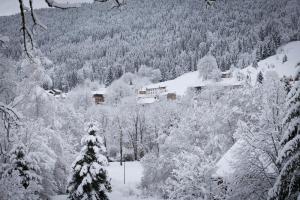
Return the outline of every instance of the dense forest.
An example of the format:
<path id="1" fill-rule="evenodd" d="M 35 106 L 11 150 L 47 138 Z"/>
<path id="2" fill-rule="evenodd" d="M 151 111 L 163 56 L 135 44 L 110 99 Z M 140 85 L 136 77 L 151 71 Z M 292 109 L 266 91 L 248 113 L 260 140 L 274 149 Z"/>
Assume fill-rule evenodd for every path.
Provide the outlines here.
<path id="1" fill-rule="evenodd" d="M 129 0 L 124 7 L 111 9 L 111 5 L 99 3 L 91 4 L 85 4 L 80 8 L 64 10 L 54 9 L 41 9 L 37 13 L 40 19 L 49 29 L 45 30 L 35 30 L 35 46 L 54 63 L 48 64 L 47 69 L 54 83 L 54 87 L 68 91 L 87 78 L 109 85 L 115 79 L 121 77 L 124 72 L 137 72 L 141 65 L 161 70 L 161 81 L 172 79 L 186 72 L 196 70 L 198 60 L 208 53 L 216 57 L 219 68 L 223 71 L 233 67 L 242 68 L 274 54 L 278 46 L 287 42 L 300 39 L 300 2 L 296 0 L 272 0 L 267 3 L 263 0 L 246 0 L 242 2 L 238 0 L 222 0 L 212 6 L 207 6 L 205 2 L 194 0 L 169 0 L 165 1 Z M 0 49 L 6 56 L 17 60 L 22 58 L 21 35 L 18 24 L 20 19 L 19 15 L 0 18 L 0 32 L 3 36 L 8 33 L 12 40 L 6 49 Z"/>

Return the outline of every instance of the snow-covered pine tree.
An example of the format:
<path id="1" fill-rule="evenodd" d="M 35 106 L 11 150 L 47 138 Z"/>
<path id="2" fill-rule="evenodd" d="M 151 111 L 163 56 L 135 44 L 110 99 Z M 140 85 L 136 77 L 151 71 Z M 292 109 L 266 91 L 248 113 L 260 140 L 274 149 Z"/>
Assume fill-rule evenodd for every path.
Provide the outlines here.
<path id="1" fill-rule="evenodd" d="M 34 178 L 33 176 L 32 178 L 29 172 L 31 169 L 28 162 L 25 158 L 25 150 L 23 145 L 19 145 L 14 149 L 13 150 L 12 149 L 10 161 L 11 160 L 12 167 L 8 172 L 8 173 L 12 173 L 13 170 L 17 170 L 19 172 L 19 176 L 22 177 L 22 181 L 21 182 L 23 186 L 25 189 L 29 186 L 30 182 L 31 179 L 35 179 Z M 32 170 L 34 170 L 33 168 Z"/>
<path id="2" fill-rule="evenodd" d="M 288 59 L 286 53 L 283 58 L 282 63 L 285 63 Z"/>
<path id="3" fill-rule="evenodd" d="M 106 87 L 110 85 L 113 81 L 114 77 L 113 76 L 113 72 L 111 67 L 109 67 L 109 70 L 107 76 L 105 80 L 105 85 Z"/>
<path id="4" fill-rule="evenodd" d="M 69 190 L 69 200 L 107 200 L 108 198 L 106 192 L 111 192 L 111 186 L 107 174 L 106 170 L 104 168 L 108 163 L 107 158 L 103 155 L 106 151 L 103 141 L 102 137 L 97 136 L 97 128 L 94 123 L 89 123 L 87 129 L 88 134 L 82 138 L 81 144 L 82 142 L 83 147 L 79 155 L 74 162 L 72 168 L 73 170 L 71 180 L 69 183 L 68 192 Z"/>
<path id="5" fill-rule="evenodd" d="M 268 196 L 268 200 L 296 200 L 300 193 L 300 83 L 298 80 L 295 84 L 289 93 L 287 98 L 288 110 L 284 122 L 285 128 L 283 136 L 281 139 L 281 148 L 278 155 L 277 162 L 280 167 L 280 172 L 274 185 L 270 190 Z"/>
<path id="6" fill-rule="evenodd" d="M 264 77 L 263 76 L 262 72 L 260 71 L 257 76 L 257 83 L 258 83 L 262 84 L 263 82 Z"/>

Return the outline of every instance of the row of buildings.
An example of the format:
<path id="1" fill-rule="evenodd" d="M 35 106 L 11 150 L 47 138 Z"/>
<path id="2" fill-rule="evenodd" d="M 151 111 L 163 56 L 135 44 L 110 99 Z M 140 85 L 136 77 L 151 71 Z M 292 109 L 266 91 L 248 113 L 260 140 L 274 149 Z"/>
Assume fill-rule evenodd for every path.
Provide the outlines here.
<path id="1" fill-rule="evenodd" d="M 155 102 L 163 98 L 170 100 L 176 100 L 176 93 L 171 93 L 167 92 L 167 88 L 164 86 L 158 86 L 160 87 L 155 87 L 149 88 L 145 87 L 135 91 L 136 93 L 137 103 L 142 104 L 154 103 Z M 92 96 L 96 105 L 102 104 L 106 102 L 105 101 L 106 90 L 102 89 L 103 90 L 94 91 L 92 92 Z"/>
<path id="2" fill-rule="evenodd" d="M 220 80 L 218 81 L 208 80 L 204 81 L 199 77 L 198 72 L 192 72 L 185 74 L 180 77 L 176 79 L 159 83 L 148 85 L 136 90 L 135 92 L 138 105 L 139 104 L 150 104 L 162 100 L 168 100 L 172 101 L 177 99 L 177 98 L 185 93 L 185 91 L 191 88 L 197 91 L 201 91 L 206 88 L 214 87 L 227 88 L 237 88 L 242 86 L 242 81 L 237 79 L 237 78 L 232 76 L 232 74 L 229 70 L 228 72 L 223 72 Z M 105 95 L 106 91 L 105 89 L 101 89 L 92 93 L 95 103 L 96 104 L 103 104 L 105 101 Z"/>
<path id="3" fill-rule="evenodd" d="M 221 79 L 217 81 L 213 80 L 207 80 L 203 81 L 199 76 L 198 72 L 189 72 L 173 80 L 152 84 L 143 87 L 135 90 L 136 97 L 137 103 L 142 105 L 149 104 L 159 101 L 164 100 L 174 101 L 184 95 L 188 89 L 192 89 L 196 91 L 200 92 L 205 89 L 213 87 L 224 88 L 237 88 L 243 86 L 242 81 L 237 78 L 232 76 L 232 73 L 228 72 L 223 72 Z M 91 95 L 96 105 L 101 105 L 105 103 L 106 99 L 107 88 L 100 88 L 99 90 L 93 91 Z M 63 94 L 61 90 L 53 89 L 48 91 L 48 93 L 56 97 L 62 97 L 64 93 Z"/>

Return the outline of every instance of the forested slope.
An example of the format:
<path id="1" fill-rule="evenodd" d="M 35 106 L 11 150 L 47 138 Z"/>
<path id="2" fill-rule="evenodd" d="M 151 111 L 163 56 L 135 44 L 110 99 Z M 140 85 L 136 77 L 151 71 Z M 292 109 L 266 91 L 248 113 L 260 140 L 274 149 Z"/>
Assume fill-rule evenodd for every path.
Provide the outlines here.
<path id="1" fill-rule="evenodd" d="M 35 39 L 36 47 L 54 62 L 47 67 L 56 87 L 66 90 L 70 89 L 87 78 L 109 84 L 113 80 L 106 80 L 112 77 L 115 79 L 120 77 L 124 71 L 134 72 L 143 64 L 155 68 L 160 68 L 162 75 L 162 80 L 169 80 L 189 71 L 194 71 L 198 60 L 209 52 L 216 57 L 219 66 L 223 71 L 233 66 L 244 68 L 256 60 L 263 59 L 273 54 L 278 46 L 289 41 L 300 39 L 300 3 L 296 0 L 272 0 L 267 3 L 263 0 L 219 0 L 211 7 L 207 7 L 204 1 L 192 0 L 151 0 L 131 0 L 120 9 L 110 9 L 111 5 L 102 3 L 96 4 L 84 4 L 81 8 L 64 10 L 54 9 L 42 9 L 37 12 L 41 20 L 48 27 L 47 31 L 38 30 Z M 7 48 L 1 49 L 5 55 L 17 59 L 21 58 L 22 50 L 20 44 L 19 15 L 0 18 L 0 34 L 9 35 L 11 40 Z"/>

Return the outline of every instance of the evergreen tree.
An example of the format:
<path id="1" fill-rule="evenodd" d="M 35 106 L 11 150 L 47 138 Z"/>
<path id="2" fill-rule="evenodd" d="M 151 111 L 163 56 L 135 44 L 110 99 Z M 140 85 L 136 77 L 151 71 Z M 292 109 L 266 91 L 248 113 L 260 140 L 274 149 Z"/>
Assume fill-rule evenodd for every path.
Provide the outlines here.
<path id="1" fill-rule="evenodd" d="M 281 62 L 285 63 L 288 59 L 286 53 L 283 58 L 283 61 Z"/>
<path id="2" fill-rule="evenodd" d="M 263 79 L 264 79 L 262 72 L 260 71 L 257 76 L 257 82 L 261 84 L 263 83 Z"/>
<path id="3" fill-rule="evenodd" d="M 259 44 L 258 45 L 256 52 L 256 61 L 259 61 L 263 59 L 263 47 L 261 43 Z"/>
<path id="4" fill-rule="evenodd" d="M 10 151 L 10 164 L 4 172 L 0 178 L 0 193 L 1 199 L 9 199 L 16 200 L 20 199 L 27 200 L 32 200 L 39 199 L 39 193 L 42 189 L 39 183 L 40 181 L 40 177 L 37 173 L 38 168 L 36 163 L 27 156 L 26 155 L 25 147 L 21 143 Z"/>
<path id="5" fill-rule="evenodd" d="M 274 42 L 276 48 L 278 48 L 281 44 L 281 37 L 279 32 L 278 31 L 274 31 L 274 33 L 272 33 L 272 39 Z"/>
<path id="6" fill-rule="evenodd" d="M 268 200 L 296 200 L 299 195 L 300 191 L 300 103 L 300 82 L 296 82 L 295 84 L 289 93 L 287 102 L 288 104 L 288 110 L 286 116 L 284 120 L 284 133 L 281 139 L 281 148 L 278 155 L 277 162 L 280 168 L 280 172 L 274 185 L 271 190 L 270 188 Z"/>
<path id="7" fill-rule="evenodd" d="M 106 151 L 103 141 L 102 137 L 96 136 L 97 129 L 93 123 L 88 124 L 88 135 L 84 136 L 81 142 L 83 146 L 79 156 L 78 156 L 73 164 L 72 170 L 73 168 L 72 177 L 68 187 L 69 195 L 69 200 L 106 200 L 108 199 L 106 192 L 111 192 L 111 186 L 108 180 L 107 172 L 104 168 L 108 163 L 107 159 L 104 155 Z"/>
<path id="8" fill-rule="evenodd" d="M 113 75 L 112 68 L 110 67 L 106 78 L 105 81 L 105 85 L 106 87 L 110 85 L 113 81 L 114 77 L 113 79 Z"/>
<path id="9" fill-rule="evenodd" d="M 287 92 L 288 93 L 289 93 L 291 89 L 290 78 L 285 76 L 282 76 L 284 77 L 280 80 L 284 83 L 285 89 Z"/>
<path id="10" fill-rule="evenodd" d="M 255 59 L 252 64 L 252 68 L 253 67 L 257 69 L 258 67 L 258 63 Z"/>
<path id="11" fill-rule="evenodd" d="M 39 178 L 38 177 L 36 173 L 37 167 L 36 167 L 31 163 L 28 160 L 25 156 L 25 148 L 23 145 L 19 145 L 14 149 L 13 150 L 12 149 L 10 161 L 11 159 L 12 168 L 8 171 L 9 175 L 13 171 L 15 170 L 19 172 L 19 176 L 22 178 L 21 183 L 26 190 L 29 186 L 31 181 L 38 181 Z"/>

